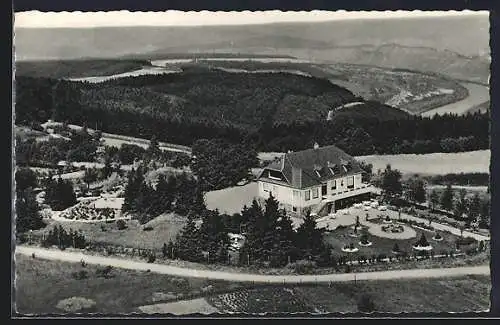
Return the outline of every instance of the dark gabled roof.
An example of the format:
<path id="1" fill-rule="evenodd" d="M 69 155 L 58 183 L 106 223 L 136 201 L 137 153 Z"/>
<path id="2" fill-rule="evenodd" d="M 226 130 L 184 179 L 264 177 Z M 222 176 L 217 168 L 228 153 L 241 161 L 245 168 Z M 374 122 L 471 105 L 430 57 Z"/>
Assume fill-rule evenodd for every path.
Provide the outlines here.
<path id="1" fill-rule="evenodd" d="M 358 162 L 352 157 L 334 145 L 321 147 L 295 152 L 291 152 L 284 155 L 281 159 L 270 164 L 265 168 L 282 172 L 287 181 L 291 186 L 299 188 L 304 188 L 324 183 L 329 180 L 343 176 L 350 175 L 362 172 Z"/>

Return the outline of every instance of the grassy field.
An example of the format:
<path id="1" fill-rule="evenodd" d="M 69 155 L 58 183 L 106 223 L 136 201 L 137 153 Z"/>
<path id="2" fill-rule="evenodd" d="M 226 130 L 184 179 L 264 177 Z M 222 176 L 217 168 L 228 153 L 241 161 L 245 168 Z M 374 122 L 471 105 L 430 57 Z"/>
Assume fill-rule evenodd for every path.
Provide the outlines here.
<path id="1" fill-rule="evenodd" d="M 219 213 L 228 213 L 226 214 L 240 213 L 244 205 L 250 206 L 254 197 L 258 196 L 258 185 L 255 181 L 246 185 L 233 187 L 210 192 L 206 193 L 205 198 L 206 204 L 208 209 L 219 209 Z"/>
<path id="2" fill-rule="evenodd" d="M 261 314 L 266 313 L 320 313 L 357 312 L 359 298 L 365 294 L 372 298 L 376 312 L 396 313 L 401 312 L 467 312 L 488 311 L 490 304 L 489 293 L 491 289 L 490 278 L 486 276 L 468 276 L 464 277 L 441 279 L 366 281 L 359 281 L 355 283 L 334 283 L 330 286 L 326 285 L 280 286 L 269 286 L 241 289 L 218 295 L 213 295 L 193 300 L 140 307 L 142 311 L 185 314 L 187 310 L 192 313 L 203 313 L 208 312 Z"/>
<path id="3" fill-rule="evenodd" d="M 404 173 L 408 173 L 424 175 L 442 175 L 454 173 L 489 173 L 490 165 L 490 158 L 491 154 L 490 150 L 480 150 L 460 153 L 435 153 L 418 155 L 414 154 L 386 155 L 376 155 L 356 157 L 357 160 L 373 164 L 373 172 L 376 173 L 379 168 L 382 172 L 389 163 L 393 169 L 397 169 Z"/>
<path id="4" fill-rule="evenodd" d="M 79 264 L 32 259 L 21 255 L 16 255 L 16 284 L 15 299 L 18 312 L 29 314 L 65 313 L 56 307 L 59 301 L 71 297 L 83 297 L 97 302 L 91 312 L 114 313 L 128 313 L 137 311 L 139 306 L 156 302 L 181 299 L 186 296 L 197 296 L 208 290 L 232 290 L 241 287 L 237 284 L 232 284 L 228 282 L 189 278 L 181 278 L 144 272 L 119 269 L 112 269 L 110 279 L 96 276 L 97 266 L 88 265 L 84 268 Z M 85 279 L 76 279 L 72 274 L 84 270 L 89 276 Z"/>
<path id="5" fill-rule="evenodd" d="M 326 286 L 294 287 L 294 291 L 298 293 L 318 309 L 325 312 L 356 312 L 359 297 L 364 294 L 371 295 L 375 305 L 375 310 L 381 312 L 453 312 L 484 311 L 489 309 L 490 303 L 489 295 L 491 288 L 490 278 L 486 276 L 466 276 L 468 277 L 441 279 L 401 280 L 379 281 L 362 281 L 355 283 L 335 283 L 330 287 Z"/>
<path id="6" fill-rule="evenodd" d="M 212 281 L 201 279 L 175 277 L 131 270 L 112 269 L 110 278 L 98 277 L 96 273 L 99 267 L 90 265 L 83 267 L 79 264 L 43 260 L 17 255 L 15 264 L 16 272 L 16 286 L 15 295 L 16 309 L 19 313 L 32 314 L 64 313 L 57 306 L 58 302 L 69 297 L 81 297 L 93 300 L 95 305 L 89 312 L 111 313 L 150 312 L 177 312 L 181 313 L 210 312 L 217 310 L 224 312 L 262 313 L 267 312 L 357 312 L 357 302 L 361 295 L 368 294 L 372 296 L 377 311 L 387 312 L 452 311 L 450 312 L 483 311 L 489 309 L 489 293 L 491 286 L 489 276 L 471 276 L 455 278 L 436 279 L 374 281 L 359 281 L 355 283 L 334 283 L 330 286 L 325 284 L 297 286 L 264 286 L 250 287 L 222 281 Z M 77 279 L 74 274 L 81 271 L 87 272 L 87 278 Z M 192 300 L 182 302 L 182 299 L 194 299 L 203 303 L 191 304 Z"/>
<path id="7" fill-rule="evenodd" d="M 74 230 L 81 230 L 84 234 L 87 240 L 96 243 L 115 245 L 146 249 L 161 249 L 164 243 L 168 243 L 170 239 L 174 240 L 177 233 L 181 230 L 185 223 L 185 219 L 171 214 L 160 216 L 143 225 L 139 225 L 136 220 L 127 221 L 127 228 L 119 231 L 115 222 L 109 223 L 88 223 L 64 221 L 60 222 L 52 220 L 46 228 L 33 232 L 36 234 L 47 233 L 55 226 L 61 225 L 67 230 L 70 228 Z M 146 226 L 150 226 L 154 228 L 148 231 L 142 230 Z M 105 227 L 104 232 L 101 227 Z"/>

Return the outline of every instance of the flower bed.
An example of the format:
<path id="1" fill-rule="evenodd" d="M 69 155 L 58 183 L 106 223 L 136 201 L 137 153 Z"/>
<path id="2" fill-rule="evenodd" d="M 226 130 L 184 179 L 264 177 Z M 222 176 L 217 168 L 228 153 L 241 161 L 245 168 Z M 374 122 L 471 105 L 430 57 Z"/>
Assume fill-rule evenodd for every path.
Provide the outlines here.
<path id="1" fill-rule="evenodd" d="M 425 230 L 434 231 L 434 227 L 430 226 L 429 225 L 425 223 L 407 219 L 400 219 L 399 221 L 403 223 L 418 227 L 419 228 Z"/>
<path id="2" fill-rule="evenodd" d="M 343 252 L 350 253 L 354 253 L 359 251 L 359 249 L 358 248 L 353 245 L 355 244 L 350 244 L 345 246 L 341 249 Z"/>
<path id="3" fill-rule="evenodd" d="M 364 247 L 368 247 L 372 246 L 373 243 L 369 241 L 365 242 L 360 241 L 359 244 L 359 245 Z"/>
<path id="4" fill-rule="evenodd" d="M 437 241 L 438 241 L 438 242 L 443 240 L 443 237 L 437 233 L 435 233 L 437 234 L 432 237 L 432 240 Z"/>
<path id="5" fill-rule="evenodd" d="M 388 225 L 383 225 L 381 228 L 382 231 L 390 233 L 400 233 L 404 232 L 404 227 L 400 225 L 395 225 L 392 224 Z"/>

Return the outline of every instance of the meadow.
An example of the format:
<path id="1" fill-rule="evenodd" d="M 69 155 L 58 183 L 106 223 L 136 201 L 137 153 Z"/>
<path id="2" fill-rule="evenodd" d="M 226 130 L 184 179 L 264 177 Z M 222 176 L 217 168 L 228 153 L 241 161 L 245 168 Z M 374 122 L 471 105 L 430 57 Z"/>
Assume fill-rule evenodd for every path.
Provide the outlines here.
<path id="1" fill-rule="evenodd" d="M 83 312 L 117 313 L 150 312 L 196 313 L 201 312 L 271 313 L 310 312 L 356 312 L 359 299 L 363 295 L 371 296 L 377 312 L 460 312 L 485 311 L 489 309 L 489 295 L 491 284 L 489 276 L 465 276 L 453 278 L 408 280 L 404 279 L 323 284 L 297 285 L 250 286 L 222 281 L 175 277 L 145 272 L 117 269 L 112 269 L 108 277 L 97 276 L 99 266 L 87 265 L 83 267 L 79 264 L 41 260 L 16 254 L 15 265 L 16 282 L 15 299 L 17 312 L 24 314 L 37 314 L 66 313 L 55 306 L 62 300 L 71 297 L 84 297 L 95 302 L 95 306 Z M 80 278 L 76 275 L 83 270 L 86 276 Z"/>
<path id="2" fill-rule="evenodd" d="M 381 155 L 360 156 L 355 159 L 372 164 L 374 173 L 378 170 L 383 171 L 388 163 L 393 169 L 397 169 L 404 173 L 427 175 L 438 175 L 466 173 L 489 173 L 490 165 L 490 158 L 491 154 L 490 150 L 479 150 L 474 151 L 455 153 L 443 153 L 417 154 Z"/>
<path id="3" fill-rule="evenodd" d="M 15 295 L 16 311 L 25 314 L 42 314 L 67 313 L 56 307 L 59 301 L 72 297 L 83 297 L 95 301 L 95 306 L 85 312 L 116 313 L 125 313 L 138 312 L 137 307 L 145 304 L 163 301 L 179 300 L 185 297 L 201 295 L 209 290 L 233 290 L 241 285 L 220 281 L 216 281 L 192 278 L 182 278 L 145 272 L 120 269 L 112 269 L 108 277 L 103 277 L 96 274 L 101 267 L 93 265 L 82 266 L 81 264 L 35 259 L 21 255 L 15 255 L 15 262 L 16 286 Z"/>
<path id="4" fill-rule="evenodd" d="M 50 220 L 47 227 L 33 232 L 35 236 L 41 236 L 41 234 L 47 234 L 52 228 L 60 225 L 66 230 L 72 229 L 77 231 L 81 230 L 89 242 L 106 245 L 121 246 L 133 248 L 161 250 L 164 243 L 168 243 L 170 240 L 174 241 L 176 236 L 185 224 L 186 220 L 173 214 L 164 214 L 141 226 L 136 220 L 127 220 L 125 229 L 119 229 L 115 221 L 110 222 L 88 223 L 84 222 L 58 221 Z"/>

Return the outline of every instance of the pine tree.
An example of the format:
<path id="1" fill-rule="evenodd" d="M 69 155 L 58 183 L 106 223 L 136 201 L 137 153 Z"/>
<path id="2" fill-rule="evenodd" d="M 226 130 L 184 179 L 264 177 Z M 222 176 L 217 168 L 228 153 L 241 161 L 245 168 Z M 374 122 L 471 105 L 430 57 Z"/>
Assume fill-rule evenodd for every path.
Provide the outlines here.
<path id="1" fill-rule="evenodd" d="M 421 203 L 421 202 L 425 202 L 426 194 L 425 185 L 424 181 L 420 179 L 415 177 L 415 178 L 410 179 L 408 183 L 409 191 L 409 198 L 412 202 L 413 201 Z"/>
<path id="2" fill-rule="evenodd" d="M 255 199 L 254 199 L 251 206 L 245 214 L 247 214 L 249 220 L 247 224 L 246 231 L 246 239 L 245 248 L 248 252 L 253 260 L 259 260 L 262 247 L 262 238 L 260 228 L 260 221 L 263 217 L 263 212 L 261 207 Z"/>
<path id="3" fill-rule="evenodd" d="M 278 239 L 276 235 L 277 222 L 279 215 L 279 203 L 271 193 L 269 197 L 265 202 L 265 208 L 263 216 L 257 223 L 262 239 L 261 243 L 262 245 L 260 254 L 257 256 L 265 261 L 269 261 L 271 257 L 277 254 L 278 246 Z"/>
<path id="4" fill-rule="evenodd" d="M 104 167 L 102 171 L 102 174 L 104 178 L 108 178 L 113 172 L 112 162 L 112 158 L 108 156 L 106 156 L 105 159 Z"/>
<path id="5" fill-rule="evenodd" d="M 470 200 L 468 208 L 468 211 L 470 219 L 475 220 L 480 216 L 481 201 L 480 197 L 478 193 L 477 193 L 473 196 L 472 200 Z"/>
<path id="6" fill-rule="evenodd" d="M 441 199 L 441 206 L 444 210 L 451 211 L 453 207 L 453 190 L 451 186 L 451 184 L 448 184 L 442 194 Z"/>
<path id="7" fill-rule="evenodd" d="M 437 192 L 438 191 L 433 190 L 432 191 L 429 198 L 430 207 L 433 209 L 434 209 L 438 206 L 439 202 L 439 196 Z"/>
<path id="8" fill-rule="evenodd" d="M 191 206 L 191 210 L 196 214 L 201 214 L 205 209 L 206 211 L 206 205 L 205 203 L 204 194 L 200 185 L 196 183 L 196 186 L 194 190 L 194 194 L 192 195 L 193 199 L 192 205 Z"/>
<path id="9" fill-rule="evenodd" d="M 127 183 L 125 187 L 124 194 L 124 202 L 122 206 L 122 210 L 124 211 L 128 211 L 132 210 L 133 202 L 137 194 L 138 188 L 136 188 L 136 184 L 135 179 L 136 172 L 134 168 L 128 172 L 127 179 Z"/>
<path id="10" fill-rule="evenodd" d="M 295 238 L 296 234 L 293 228 L 292 220 L 283 211 L 277 222 L 276 232 L 276 236 L 278 245 L 275 254 L 275 260 L 277 260 L 277 264 L 281 266 L 293 261 L 296 259 L 296 255 Z"/>
<path id="11" fill-rule="evenodd" d="M 140 211 L 141 206 L 142 202 L 140 202 L 138 207 L 137 202 L 139 196 L 141 192 L 141 186 L 144 191 L 143 185 L 145 182 L 144 177 L 143 170 L 140 166 L 137 170 L 132 169 L 128 174 L 128 180 L 127 184 L 125 188 L 124 199 L 124 203 L 122 207 L 122 211 Z"/>
<path id="12" fill-rule="evenodd" d="M 317 258 L 325 248 L 323 240 L 322 232 L 317 228 L 317 224 L 314 218 L 311 214 L 307 214 L 304 218 L 304 220 L 297 230 L 297 242 L 296 244 L 302 258 L 310 259 L 317 259 Z"/>
<path id="13" fill-rule="evenodd" d="M 195 262 L 203 261 L 202 251 L 200 245 L 199 235 L 195 223 L 194 217 L 191 213 L 188 217 L 187 222 L 178 237 L 176 242 L 177 250 L 176 256 L 184 260 Z"/>
<path id="14" fill-rule="evenodd" d="M 454 208 L 454 214 L 456 218 L 460 218 L 461 219 L 463 215 L 467 213 L 468 203 L 468 199 L 467 201 L 466 194 L 467 194 L 465 189 L 461 189 L 458 194 L 458 197 L 453 208 Z"/>
<path id="15" fill-rule="evenodd" d="M 90 185 L 91 183 L 96 181 L 97 179 L 97 172 L 92 168 L 86 168 L 85 171 L 83 179 L 84 181 L 87 185 L 87 190 L 91 189 L 90 188 Z"/>
<path id="16" fill-rule="evenodd" d="M 165 259 L 168 255 L 168 247 L 166 243 L 164 243 L 162 247 L 162 255 Z"/>
<path id="17" fill-rule="evenodd" d="M 202 249 L 209 253 L 209 261 L 213 262 L 217 261 L 222 262 L 226 260 L 229 243 L 228 232 L 220 216 L 217 211 L 211 211 L 205 210 L 202 217 L 203 222 L 199 230 L 199 237 Z"/>
<path id="18" fill-rule="evenodd" d="M 416 244 L 416 245 L 421 247 L 425 247 L 429 246 L 429 244 L 424 233 L 423 232 L 420 238 Z"/>
<path id="19" fill-rule="evenodd" d="M 21 233 L 30 230 L 34 230 L 42 228 L 45 226 L 42 217 L 39 212 L 40 209 L 38 204 L 34 195 L 30 189 L 26 189 L 17 193 L 16 202 L 16 232 Z"/>
<path id="20" fill-rule="evenodd" d="M 173 198 L 173 194 L 169 187 L 167 180 L 163 174 L 160 174 L 158 180 L 154 196 L 154 201 L 153 205 L 155 213 L 160 214 L 166 212 L 171 211 L 171 206 Z"/>
<path id="21" fill-rule="evenodd" d="M 46 203 L 50 205 L 52 209 L 58 211 L 63 210 L 77 203 L 76 196 L 74 192 L 72 182 L 64 180 L 60 177 L 55 181 L 51 180 L 47 183 L 46 194 Z"/>
<path id="22" fill-rule="evenodd" d="M 382 189 L 386 195 L 392 196 L 396 195 L 401 194 L 402 190 L 401 178 L 402 176 L 399 170 L 392 169 L 390 165 L 387 165 L 386 168 L 382 174 L 382 183 L 381 185 Z"/>

